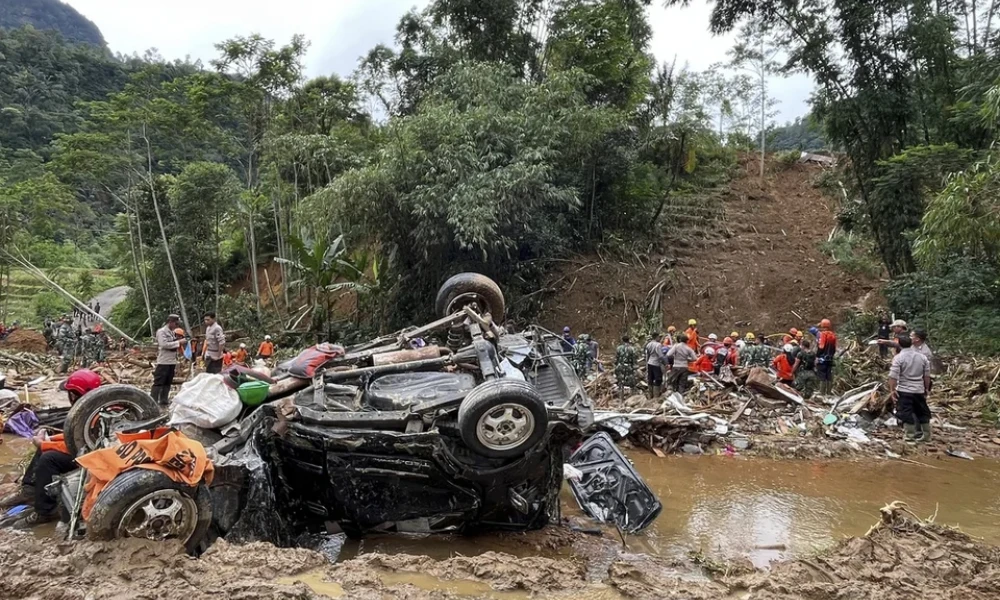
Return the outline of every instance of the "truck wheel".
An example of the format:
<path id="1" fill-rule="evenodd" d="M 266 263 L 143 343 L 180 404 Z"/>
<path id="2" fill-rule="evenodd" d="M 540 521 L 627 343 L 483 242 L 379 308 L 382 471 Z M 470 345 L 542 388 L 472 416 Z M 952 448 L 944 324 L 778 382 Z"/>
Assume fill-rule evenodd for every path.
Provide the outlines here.
<path id="1" fill-rule="evenodd" d="M 98 497 L 87 522 L 87 535 L 90 540 L 110 540 L 130 537 L 158 541 L 173 539 L 181 541 L 188 553 L 194 554 L 200 544 L 207 536 L 212 520 L 211 496 L 207 487 L 202 483 L 194 487 L 175 482 L 159 471 L 141 468 L 134 468 L 121 474 L 109 483 Z"/>
<path id="2" fill-rule="evenodd" d="M 139 421 L 151 419 L 160 415 L 163 410 L 149 394 L 133 385 L 115 384 L 100 387 L 87 393 L 74 404 L 67 414 L 63 429 L 68 450 L 72 456 L 77 456 L 105 447 L 109 443 L 114 441 L 113 427 L 123 421 Z"/>
<path id="3" fill-rule="evenodd" d="M 547 432 L 548 414 L 544 402 L 533 387 L 526 382 L 513 380 L 493 380 L 482 384 L 471 391 L 461 403 L 458 414 L 458 425 L 463 442 L 475 452 L 484 456 L 494 458 L 509 458 L 521 456 L 538 443 Z"/>
<path id="4" fill-rule="evenodd" d="M 443 317 L 448 316 L 460 310 L 466 305 L 475 304 L 481 313 L 490 313 L 495 323 L 502 323 L 505 315 L 505 302 L 504 297 L 498 285 L 491 278 L 475 273 L 460 273 L 448 279 L 441 287 L 437 295 L 435 306 L 437 314 Z"/>

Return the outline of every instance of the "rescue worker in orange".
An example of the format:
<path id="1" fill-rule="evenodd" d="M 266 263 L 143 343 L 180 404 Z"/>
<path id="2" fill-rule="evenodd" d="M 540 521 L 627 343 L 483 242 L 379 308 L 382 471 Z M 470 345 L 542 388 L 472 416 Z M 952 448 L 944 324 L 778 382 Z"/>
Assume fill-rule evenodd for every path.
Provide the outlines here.
<path id="1" fill-rule="evenodd" d="M 62 434 L 50 436 L 41 428 L 31 440 L 37 449 L 25 472 L 20 490 L 0 500 L 0 509 L 6 509 L 23 504 L 33 503 L 34 510 L 26 511 L 24 516 L 12 524 L 15 529 L 26 529 L 41 524 L 58 520 L 57 499 L 46 494 L 45 487 L 52 483 L 55 476 L 71 472 L 77 468 L 74 458 L 69 452 Z M 90 370 L 80 369 L 71 374 L 58 388 L 68 393 L 71 406 L 84 395 L 100 386 L 102 382 L 100 376 Z"/>
<path id="2" fill-rule="evenodd" d="M 226 368 L 233 365 L 234 360 L 233 355 L 231 351 L 227 350 L 223 355 L 222 360 L 222 364 L 224 368 Z"/>
<path id="3" fill-rule="evenodd" d="M 690 364 L 689 367 L 690 371 L 694 373 L 714 373 L 715 367 L 715 360 L 716 350 L 711 346 L 705 346 L 703 352 L 694 363 Z"/>
<path id="4" fill-rule="evenodd" d="M 793 367 L 794 361 L 793 357 L 794 347 L 790 344 L 786 343 L 783 347 L 781 352 L 773 359 L 772 366 L 777 373 L 777 376 L 780 382 L 790 386 L 794 385 L 794 371 Z"/>
<path id="5" fill-rule="evenodd" d="M 275 350 L 275 346 L 271 340 L 271 336 L 266 334 L 264 340 L 259 346 L 257 354 L 257 358 L 266 361 L 264 362 L 270 361 L 274 354 Z"/>
<path id="6" fill-rule="evenodd" d="M 726 366 L 737 367 L 739 363 L 739 351 L 734 345 L 734 341 L 733 337 L 726 337 L 723 341 L 723 345 L 721 349 L 717 351 L 717 358 L 716 363 L 720 368 Z"/>
<path id="7" fill-rule="evenodd" d="M 691 318 L 688 322 L 688 327 L 685 331 L 685 335 L 687 339 L 687 345 L 697 354 L 699 350 L 699 342 L 697 326 L 697 321 Z"/>
<path id="8" fill-rule="evenodd" d="M 246 344 L 242 342 L 233 357 L 236 364 L 240 365 L 247 366 L 248 364 L 249 355 L 246 349 Z"/>
<path id="9" fill-rule="evenodd" d="M 820 395 L 829 395 L 832 391 L 832 376 L 837 343 L 837 336 L 832 330 L 832 322 L 828 319 L 823 319 L 820 324 L 820 332 L 818 338 L 816 364 L 815 368 L 817 377 L 820 381 Z"/>

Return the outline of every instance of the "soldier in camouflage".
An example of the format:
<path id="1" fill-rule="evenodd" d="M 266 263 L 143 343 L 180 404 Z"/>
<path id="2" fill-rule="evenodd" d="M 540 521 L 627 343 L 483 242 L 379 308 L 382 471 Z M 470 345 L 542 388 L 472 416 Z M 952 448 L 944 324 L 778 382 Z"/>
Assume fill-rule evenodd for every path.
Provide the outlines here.
<path id="1" fill-rule="evenodd" d="M 635 391 L 637 384 L 636 370 L 639 353 L 637 348 L 632 344 L 629 336 L 623 336 L 621 344 L 617 347 L 615 357 L 615 377 L 621 394 L 624 395 L 624 388 L 628 387 Z"/>
<path id="2" fill-rule="evenodd" d="M 770 350 L 766 347 L 759 345 L 754 334 L 750 332 L 745 335 L 746 346 L 740 351 L 739 360 L 740 364 L 748 368 L 757 367 L 767 368 L 770 364 L 772 358 Z"/>
<path id="3" fill-rule="evenodd" d="M 72 325 L 72 321 L 69 316 L 64 315 L 60 326 L 56 334 L 56 347 L 62 358 L 60 369 L 60 373 L 65 374 L 68 370 L 76 355 L 77 345 L 77 337 Z"/>
<path id="4" fill-rule="evenodd" d="M 578 376 L 582 378 L 586 376 L 591 369 L 591 362 L 590 349 L 588 343 L 589 339 L 589 335 L 585 334 L 581 334 L 577 339 L 577 343 L 574 347 L 573 354 L 571 358 L 571 362 Z"/>
<path id="5" fill-rule="evenodd" d="M 85 369 L 88 369 L 93 361 L 92 350 L 94 346 L 94 341 L 95 337 L 91 328 L 88 327 L 84 332 L 78 342 L 78 355 L 80 359 L 80 366 Z"/>
<path id="6" fill-rule="evenodd" d="M 99 327 L 92 328 L 88 328 L 80 341 L 81 357 L 81 367 L 88 368 L 94 364 L 104 362 L 106 346 Z"/>

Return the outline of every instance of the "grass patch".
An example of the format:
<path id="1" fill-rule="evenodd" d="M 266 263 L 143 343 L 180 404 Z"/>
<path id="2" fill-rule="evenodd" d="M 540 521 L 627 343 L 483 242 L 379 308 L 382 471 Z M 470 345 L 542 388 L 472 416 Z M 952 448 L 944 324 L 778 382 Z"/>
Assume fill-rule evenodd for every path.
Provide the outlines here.
<path id="1" fill-rule="evenodd" d="M 838 233 L 830 240 L 820 244 L 820 251 L 831 257 L 835 263 L 848 273 L 864 276 L 870 278 L 878 278 L 882 273 L 882 265 L 874 253 L 874 249 L 871 242 L 851 233 Z"/>
<path id="2" fill-rule="evenodd" d="M 36 312 L 39 295 L 50 291 L 50 287 L 22 269 L 12 269 L 10 279 L 11 285 L 7 296 L 4 300 L 8 322 L 18 321 L 29 326 L 41 326 L 43 320 Z M 82 271 L 89 271 L 93 278 L 93 289 L 95 294 L 125 284 L 118 272 L 110 270 L 75 268 L 60 268 L 47 271 L 48 276 L 73 294 L 78 293 L 74 287 Z"/>

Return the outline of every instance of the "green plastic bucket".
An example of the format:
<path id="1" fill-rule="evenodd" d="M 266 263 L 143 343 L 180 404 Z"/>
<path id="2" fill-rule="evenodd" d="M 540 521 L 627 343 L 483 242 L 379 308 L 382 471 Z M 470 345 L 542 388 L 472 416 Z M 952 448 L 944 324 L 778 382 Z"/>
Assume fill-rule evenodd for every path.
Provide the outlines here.
<path id="1" fill-rule="evenodd" d="M 237 391 L 241 400 L 245 405 L 253 407 L 259 406 L 266 401 L 270 387 L 268 383 L 261 381 L 250 381 L 240 385 Z"/>

